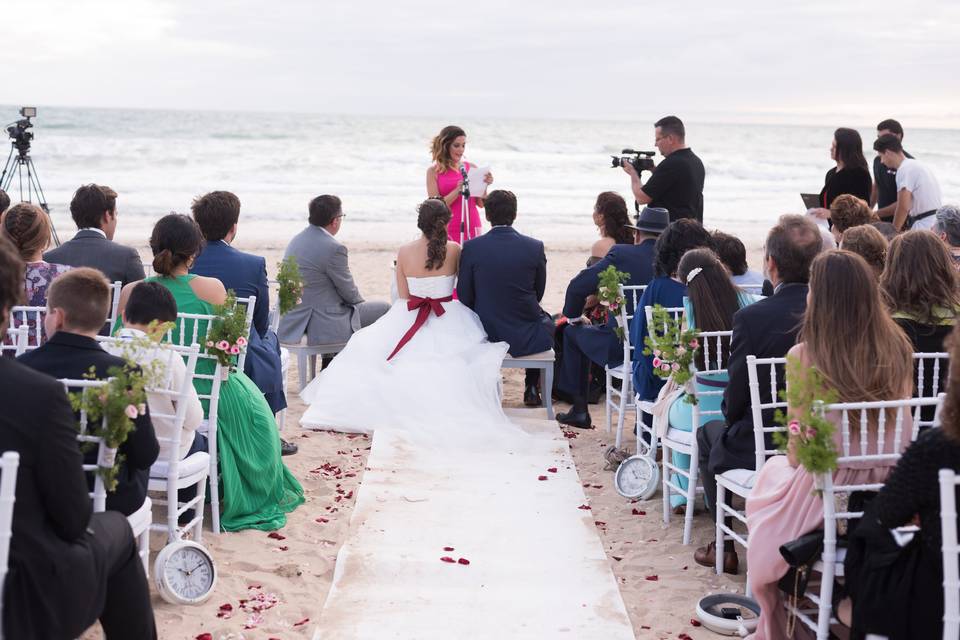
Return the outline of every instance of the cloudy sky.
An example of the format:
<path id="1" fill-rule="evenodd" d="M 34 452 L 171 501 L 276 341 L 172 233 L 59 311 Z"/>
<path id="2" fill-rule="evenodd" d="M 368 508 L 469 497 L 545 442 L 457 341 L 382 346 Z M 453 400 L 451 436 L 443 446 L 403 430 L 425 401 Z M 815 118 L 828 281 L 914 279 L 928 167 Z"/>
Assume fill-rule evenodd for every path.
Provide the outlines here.
<path id="1" fill-rule="evenodd" d="M 892 114 L 919 123 L 960 127 L 960 42 L 960 2 L 853 1 L 656 1 L 486 0 L 470 2 L 282 0 L 267 2 L 248 0 L 30 0 L 27 14 L 7 10 L 0 103 L 75 106 L 306 111 L 350 114 L 626 118 L 642 113 L 674 112 L 726 119 L 819 122 L 839 113 L 867 124 Z"/>

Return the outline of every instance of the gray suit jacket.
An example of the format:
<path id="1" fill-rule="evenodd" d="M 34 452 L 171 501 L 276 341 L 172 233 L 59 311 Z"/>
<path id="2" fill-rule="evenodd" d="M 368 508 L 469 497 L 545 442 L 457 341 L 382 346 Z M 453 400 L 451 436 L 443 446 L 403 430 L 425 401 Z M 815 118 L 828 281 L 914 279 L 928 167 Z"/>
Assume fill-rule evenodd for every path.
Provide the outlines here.
<path id="1" fill-rule="evenodd" d="M 109 240 L 95 231 L 81 230 L 70 240 L 60 246 L 45 253 L 44 261 L 76 267 L 90 267 L 98 269 L 103 272 L 111 283 L 119 280 L 124 284 L 144 279 L 145 275 L 140 256 L 136 250 Z"/>
<path id="2" fill-rule="evenodd" d="M 310 225 L 292 239 L 286 250 L 284 257 L 295 256 L 304 284 L 301 303 L 280 319 L 278 335 L 282 343 L 299 343 L 303 335 L 307 335 L 309 345 L 346 342 L 355 330 L 359 329 L 359 317 L 354 307 L 363 301 L 349 269 L 347 248 L 322 228 Z"/>

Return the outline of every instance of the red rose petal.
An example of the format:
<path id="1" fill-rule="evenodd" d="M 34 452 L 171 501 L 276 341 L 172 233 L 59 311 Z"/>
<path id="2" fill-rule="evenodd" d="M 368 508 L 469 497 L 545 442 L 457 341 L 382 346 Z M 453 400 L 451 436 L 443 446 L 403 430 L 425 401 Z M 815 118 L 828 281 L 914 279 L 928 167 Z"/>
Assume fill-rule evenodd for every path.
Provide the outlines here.
<path id="1" fill-rule="evenodd" d="M 591 510 L 591 508 L 590 506 L 586 504 L 583 504 L 579 506 L 578 509 L 583 510 Z"/>
<path id="2" fill-rule="evenodd" d="M 698 620 L 694 618 L 690 618 L 690 624 L 695 627 L 699 627 L 703 624 Z"/>
<path id="3" fill-rule="evenodd" d="M 221 605 L 218 609 L 218 613 L 216 614 L 218 618 L 229 618 L 232 614 L 233 608 L 230 603 L 226 603 Z"/>
<path id="4" fill-rule="evenodd" d="M 445 556 L 440 558 L 441 561 L 447 563 L 454 563 L 457 561 L 453 559 L 454 558 L 447 556 Z"/>
<path id="5" fill-rule="evenodd" d="M 634 508 L 633 510 L 632 508 L 632 515 L 642 516 L 647 515 L 645 511 Z"/>
<path id="6" fill-rule="evenodd" d="M 257 589 L 261 588 L 261 585 L 259 584 L 251 584 L 246 588 L 251 589 Z"/>
<path id="7" fill-rule="evenodd" d="M 650 581 L 658 581 L 659 579 L 658 575 L 651 575 L 645 577 L 645 580 Z"/>
<path id="8" fill-rule="evenodd" d="M 454 551 L 455 549 L 452 547 L 448 546 L 443 548 L 443 551 L 450 552 Z"/>
<path id="9" fill-rule="evenodd" d="M 288 550 L 288 546 L 280 546 L 277 548 L 281 551 L 286 551 Z"/>
<path id="10" fill-rule="evenodd" d="M 647 630 L 651 629 L 651 627 L 646 625 L 641 625 L 641 629 Z"/>
<path id="11" fill-rule="evenodd" d="M 678 640 L 693 640 L 692 637 L 685 633 L 680 633 L 678 636 Z"/>
<path id="12" fill-rule="evenodd" d="M 470 561 L 468 559 L 464 558 L 459 558 L 458 563 L 458 564 L 465 565 L 469 565 L 470 563 Z"/>
<path id="13" fill-rule="evenodd" d="M 268 537 L 272 539 L 279 540 L 285 540 L 286 538 L 287 537 L 275 531 L 268 533 Z"/>
<path id="14" fill-rule="evenodd" d="M 323 523 L 327 523 L 330 521 L 326 518 L 319 517 L 314 520 L 318 523 L 325 524 Z"/>
<path id="15" fill-rule="evenodd" d="M 558 471 L 556 467 L 552 467 L 547 469 L 547 471 L 550 473 L 557 473 L 557 471 Z"/>
<path id="16" fill-rule="evenodd" d="M 293 624 L 294 627 L 301 626 L 309 622 L 310 618 L 304 618 L 299 621 Z"/>
<path id="17" fill-rule="evenodd" d="M 213 640 L 211 634 L 209 633 L 201 633 L 195 637 L 195 640 Z"/>
<path id="18" fill-rule="evenodd" d="M 538 478 L 539 481 L 545 481 L 547 480 L 547 476 L 543 475 L 538 476 Z"/>

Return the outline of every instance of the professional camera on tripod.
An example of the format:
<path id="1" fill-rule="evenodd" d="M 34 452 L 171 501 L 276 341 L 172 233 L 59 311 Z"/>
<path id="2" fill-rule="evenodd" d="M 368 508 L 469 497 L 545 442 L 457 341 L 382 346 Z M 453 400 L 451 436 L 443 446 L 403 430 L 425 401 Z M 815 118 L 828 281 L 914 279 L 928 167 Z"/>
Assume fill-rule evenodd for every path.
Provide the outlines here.
<path id="1" fill-rule="evenodd" d="M 623 149 L 620 156 L 611 156 L 612 160 L 611 168 L 616 168 L 621 167 L 626 164 L 632 164 L 638 175 L 645 170 L 653 173 L 655 166 L 653 158 L 656 152 L 652 151 L 636 151 L 629 148 Z"/>
<path id="2" fill-rule="evenodd" d="M 11 141 L 11 150 L 3 170 L 0 174 L 0 188 L 9 194 L 12 181 L 16 175 L 18 182 L 20 202 L 33 202 L 35 193 L 37 199 L 37 203 L 47 214 L 49 219 L 49 208 L 39 181 L 33 161 L 29 153 L 34 136 L 33 132 L 29 131 L 33 126 L 31 119 L 37 116 L 37 109 L 33 107 L 22 107 L 19 112 L 23 118 L 5 127 Z M 55 245 L 59 246 L 60 242 L 51 218 L 50 220 L 53 240 Z"/>

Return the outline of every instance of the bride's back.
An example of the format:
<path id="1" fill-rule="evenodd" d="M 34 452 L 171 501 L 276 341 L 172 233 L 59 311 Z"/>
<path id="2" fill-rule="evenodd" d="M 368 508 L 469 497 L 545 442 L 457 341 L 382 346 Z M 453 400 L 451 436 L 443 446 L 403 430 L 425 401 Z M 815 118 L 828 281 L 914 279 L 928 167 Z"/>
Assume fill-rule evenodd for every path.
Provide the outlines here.
<path id="1" fill-rule="evenodd" d="M 451 277 L 457 275 L 460 253 L 460 246 L 447 240 L 447 226 L 451 217 L 450 210 L 441 199 L 427 199 L 418 208 L 417 226 L 423 233 L 422 237 L 401 247 L 397 259 L 397 283 L 398 293 L 401 298 L 408 298 L 410 294 L 407 278 Z"/>
<path id="2" fill-rule="evenodd" d="M 397 260 L 398 274 L 402 271 L 404 277 L 426 277 L 455 275 L 457 272 L 460 253 L 460 248 L 457 243 L 450 241 L 446 242 L 446 249 L 443 262 L 439 267 L 432 265 L 428 267 L 429 250 L 427 239 L 420 238 L 399 248 Z"/>

